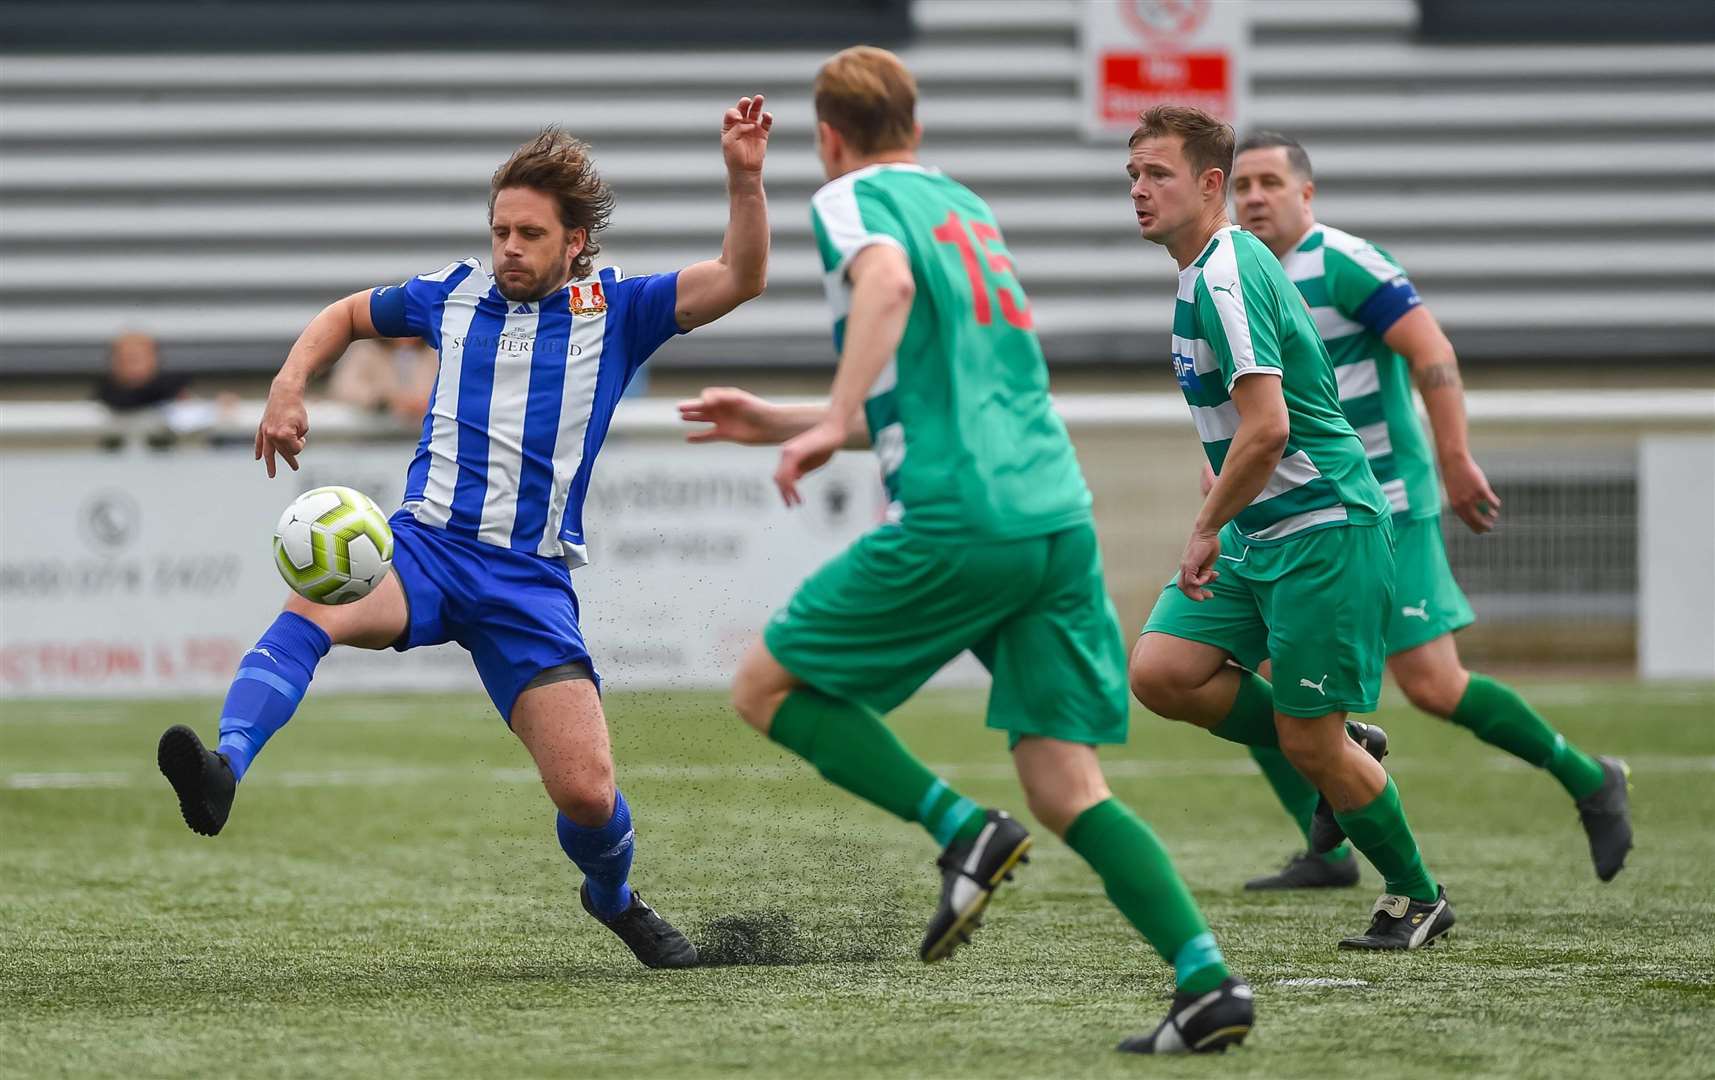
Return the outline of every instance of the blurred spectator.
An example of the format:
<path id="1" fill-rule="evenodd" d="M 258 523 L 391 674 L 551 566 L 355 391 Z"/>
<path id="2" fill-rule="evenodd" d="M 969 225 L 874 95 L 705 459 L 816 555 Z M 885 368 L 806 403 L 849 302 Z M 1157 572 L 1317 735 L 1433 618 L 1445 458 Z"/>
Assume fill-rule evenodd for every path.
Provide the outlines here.
<path id="1" fill-rule="evenodd" d="M 194 398 L 189 391 L 190 377 L 162 371 L 158 343 L 146 333 L 130 332 L 118 336 L 109 346 L 109 370 L 98 383 L 94 396 L 116 414 L 116 429 L 102 440 L 103 448 L 120 449 L 128 436 L 141 439 L 146 445 L 160 450 L 174 444 L 180 436 L 209 434 L 213 445 L 249 445 L 250 434 L 240 437 L 220 434 L 220 425 L 231 424 L 240 402 L 232 392 L 218 394 L 213 402 Z"/>
<path id="2" fill-rule="evenodd" d="M 97 385 L 95 396 L 115 412 L 122 413 L 157 406 L 187 396 L 189 378 L 182 375 L 170 375 L 161 370 L 158 345 L 148 334 L 133 332 L 121 335 L 109 345 L 109 369 Z"/>
<path id="3" fill-rule="evenodd" d="M 327 388 L 330 398 L 367 410 L 389 413 L 403 423 L 416 423 L 424 415 L 438 372 L 437 354 L 421 338 L 394 339 L 362 340 L 353 343 L 333 369 Z"/>

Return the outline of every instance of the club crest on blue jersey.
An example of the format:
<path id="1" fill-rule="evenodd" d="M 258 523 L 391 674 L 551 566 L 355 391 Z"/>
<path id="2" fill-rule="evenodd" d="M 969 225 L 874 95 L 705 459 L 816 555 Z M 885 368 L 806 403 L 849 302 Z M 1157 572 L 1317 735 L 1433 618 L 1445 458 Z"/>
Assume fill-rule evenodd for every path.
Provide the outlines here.
<path id="1" fill-rule="evenodd" d="M 598 280 L 579 285 L 569 286 L 568 307 L 573 316 L 593 317 L 605 313 L 607 304 L 602 285 Z"/>

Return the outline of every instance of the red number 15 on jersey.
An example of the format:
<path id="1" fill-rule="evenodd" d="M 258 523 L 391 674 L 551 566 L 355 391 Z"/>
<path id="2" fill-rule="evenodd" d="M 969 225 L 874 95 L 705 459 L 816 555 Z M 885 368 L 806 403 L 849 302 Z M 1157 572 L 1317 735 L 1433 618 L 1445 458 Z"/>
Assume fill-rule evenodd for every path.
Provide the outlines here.
<path id="1" fill-rule="evenodd" d="M 999 230 L 987 222 L 962 220 L 956 212 L 950 211 L 946 220 L 931 233 L 938 242 L 953 244 L 958 249 L 971 286 L 974 312 L 977 322 L 985 326 L 992 323 L 992 310 L 989 295 L 991 284 L 998 298 L 1003 318 L 1011 326 L 1026 330 L 1034 329 L 1033 317 L 1027 301 L 1023 301 L 1023 291 L 1016 278 L 1012 262 L 1006 255 L 992 250 L 990 245 L 1000 241 Z M 971 237 L 973 233 L 977 243 L 982 245 L 987 267 L 987 274 L 980 263 Z"/>

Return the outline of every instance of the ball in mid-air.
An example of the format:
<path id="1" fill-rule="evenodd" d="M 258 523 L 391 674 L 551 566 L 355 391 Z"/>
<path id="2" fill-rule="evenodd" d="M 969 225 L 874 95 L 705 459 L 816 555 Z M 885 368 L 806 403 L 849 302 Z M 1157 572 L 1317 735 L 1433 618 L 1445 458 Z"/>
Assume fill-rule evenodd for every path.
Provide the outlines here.
<path id="1" fill-rule="evenodd" d="M 274 562 L 288 585 L 300 595 L 318 604 L 346 604 L 366 596 L 387 576 L 393 554 L 393 537 L 385 515 L 369 497 L 349 487 L 325 486 L 302 493 L 287 508 L 279 520 L 273 539 Z"/>

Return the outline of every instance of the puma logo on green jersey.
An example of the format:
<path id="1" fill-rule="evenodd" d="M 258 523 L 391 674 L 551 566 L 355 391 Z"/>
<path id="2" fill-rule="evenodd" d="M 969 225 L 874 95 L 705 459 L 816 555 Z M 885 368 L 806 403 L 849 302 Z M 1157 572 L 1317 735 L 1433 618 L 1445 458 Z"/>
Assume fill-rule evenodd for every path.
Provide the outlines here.
<path id="1" fill-rule="evenodd" d="M 1224 286 L 1218 285 L 1210 285 L 1211 292 L 1224 292 L 1236 298 L 1236 283 Z"/>

